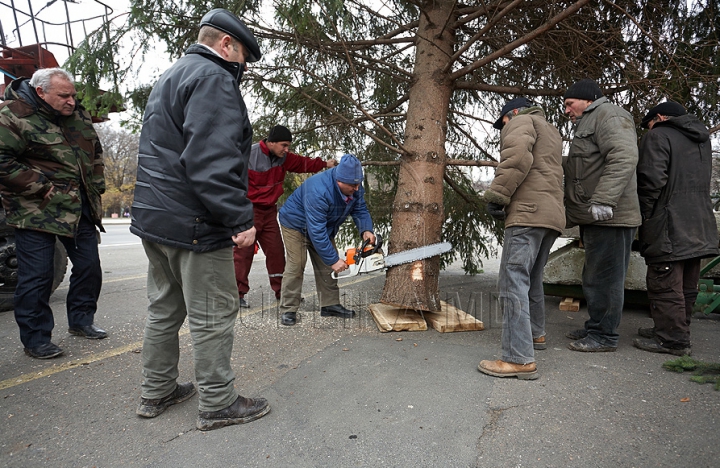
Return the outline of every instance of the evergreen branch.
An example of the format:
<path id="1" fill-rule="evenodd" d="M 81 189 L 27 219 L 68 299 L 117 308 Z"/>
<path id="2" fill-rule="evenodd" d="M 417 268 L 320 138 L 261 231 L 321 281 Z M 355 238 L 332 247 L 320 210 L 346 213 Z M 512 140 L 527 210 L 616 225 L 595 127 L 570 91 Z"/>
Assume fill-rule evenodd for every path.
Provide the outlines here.
<path id="1" fill-rule="evenodd" d="M 456 80 L 489 63 L 511 52 L 521 46 L 533 40 L 546 32 L 563 20 L 573 15 L 583 6 L 587 4 L 590 0 L 578 0 L 577 2 L 531 32 L 479 60 L 449 75 L 451 80 Z"/>

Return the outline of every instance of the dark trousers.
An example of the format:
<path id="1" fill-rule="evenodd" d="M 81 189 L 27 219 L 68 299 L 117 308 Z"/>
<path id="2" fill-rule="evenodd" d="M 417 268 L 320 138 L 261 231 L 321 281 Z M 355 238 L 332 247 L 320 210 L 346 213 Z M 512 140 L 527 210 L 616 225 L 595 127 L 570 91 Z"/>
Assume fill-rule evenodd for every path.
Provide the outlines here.
<path id="1" fill-rule="evenodd" d="M 585 250 L 585 260 L 582 276 L 583 293 L 586 299 L 589 317 L 585 324 L 585 328 L 591 338 L 605 346 L 617 346 L 619 337 L 616 330 L 620 323 L 624 301 L 624 285 L 630 257 L 631 245 L 635 235 L 636 228 L 585 225 L 580 227 L 580 234 Z"/>
<path id="2" fill-rule="evenodd" d="M 700 258 L 695 258 L 682 261 L 660 263 L 648 265 L 646 279 L 651 315 L 654 321 L 656 335 L 663 346 L 670 348 L 685 348 L 690 346 L 690 328 L 692 309 L 698 294 L 698 282 L 700 274 Z"/>
<path id="3" fill-rule="evenodd" d="M 283 273 L 285 266 L 285 257 L 283 241 L 277 218 L 277 207 L 275 205 L 268 207 L 262 207 L 254 206 L 254 223 L 256 230 L 256 240 L 266 257 L 266 266 L 271 287 L 275 293 L 276 299 L 280 297 Z M 233 255 L 236 280 L 239 294 L 242 298 L 250 290 L 248 278 L 255 253 L 255 245 L 242 248 L 233 248 Z"/>
<path id="4" fill-rule="evenodd" d="M 72 266 L 69 289 L 66 300 L 68 323 L 69 327 L 79 327 L 93 324 L 95 314 L 102 284 L 102 274 L 99 257 L 96 227 L 86 217 L 82 215 L 76 236 L 72 238 L 37 231 L 22 229 L 15 229 L 16 248 L 18 264 L 18 282 L 14 297 L 14 310 L 16 321 L 20 330 L 20 337 L 25 348 L 32 348 L 50 342 L 55 319 L 49 304 L 54 274 L 54 255 L 56 239 L 60 240 L 65 247 Z"/>

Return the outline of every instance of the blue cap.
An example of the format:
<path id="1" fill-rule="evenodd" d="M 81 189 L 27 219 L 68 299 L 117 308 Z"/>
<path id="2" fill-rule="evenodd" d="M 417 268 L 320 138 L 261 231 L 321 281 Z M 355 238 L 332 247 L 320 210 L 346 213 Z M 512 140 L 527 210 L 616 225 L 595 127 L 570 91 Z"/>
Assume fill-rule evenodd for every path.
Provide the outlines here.
<path id="1" fill-rule="evenodd" d="M 344 154 L 341 159 L 340 162 L 335 170 L 336 180 L 348 184 L 353 185 L 360 184 L 363 179 L 363 174 L 361 162 L 359 161 L 357 157 L 351 154 Z"/>
<path id="2" fill-rule="evenodd" d="M 515 109 L 525 107 L 529 107 L 533 106 L 533 102 L 526 98 L 522 97 L 520 98 L 516 98 L 509 101 L 504 105 L 501 111 L 499 119 L 494 123 L 493 128 L 500 130 L 504 127 L 503 118 L 507 113 Z"/>

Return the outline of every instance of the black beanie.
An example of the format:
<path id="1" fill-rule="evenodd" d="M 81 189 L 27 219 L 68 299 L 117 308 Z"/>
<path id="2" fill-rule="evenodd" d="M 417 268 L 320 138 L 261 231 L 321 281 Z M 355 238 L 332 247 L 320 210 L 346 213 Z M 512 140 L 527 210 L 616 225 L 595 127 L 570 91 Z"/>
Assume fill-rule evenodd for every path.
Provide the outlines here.
<path id="1" fill-rule="evenodd" d="M 596 82 L 591 79 L 582 79 L 569 87 L 564 95 L 564 99 L 568 99 L 570 98 L 594 101 L 604 96 Z"/>
<path id="2" fill-rule="evenodd" d="M 285 141 L 292 142 L 292 135 L 289 129 L 281 125 L 275 125 L 270 131 L 267 140 L 269 142 L 278 142 Z"/>
<path id="3" fill-rule="evenodd" d="M 651 120 L 659 114 L 666 116 L 681 116 L 687 114 L 685 108 L 679 103 L 672 101 L 667 101 L 652 108 L 642 120 L 640 125 L 644 128 L 648 128 Z"/>

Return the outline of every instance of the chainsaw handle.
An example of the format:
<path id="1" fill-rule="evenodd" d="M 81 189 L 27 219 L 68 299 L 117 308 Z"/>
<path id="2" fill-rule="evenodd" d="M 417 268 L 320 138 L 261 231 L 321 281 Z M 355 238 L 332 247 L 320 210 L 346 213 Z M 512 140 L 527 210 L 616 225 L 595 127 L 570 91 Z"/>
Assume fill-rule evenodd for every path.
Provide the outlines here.
<path id="1" fill-rule="evenodd" d="M 337 274 L 334 270 L 331 274 L 332 279 L 338 279 L 350 277 L 355 276 L 359 273 L 359 264 L 350 264 L 347 269 Z"/>
<path id="2" fill-rule="evenodd" d="M 364 240 L 358 253 L 359 258 L 365 258 L 378 252 L 382 246 L 383 240 L 379 234 L 375 234 L 376 241 L 373 247 L 366 250 L 366 249 L 370 244 L 370 240 Z"/>

